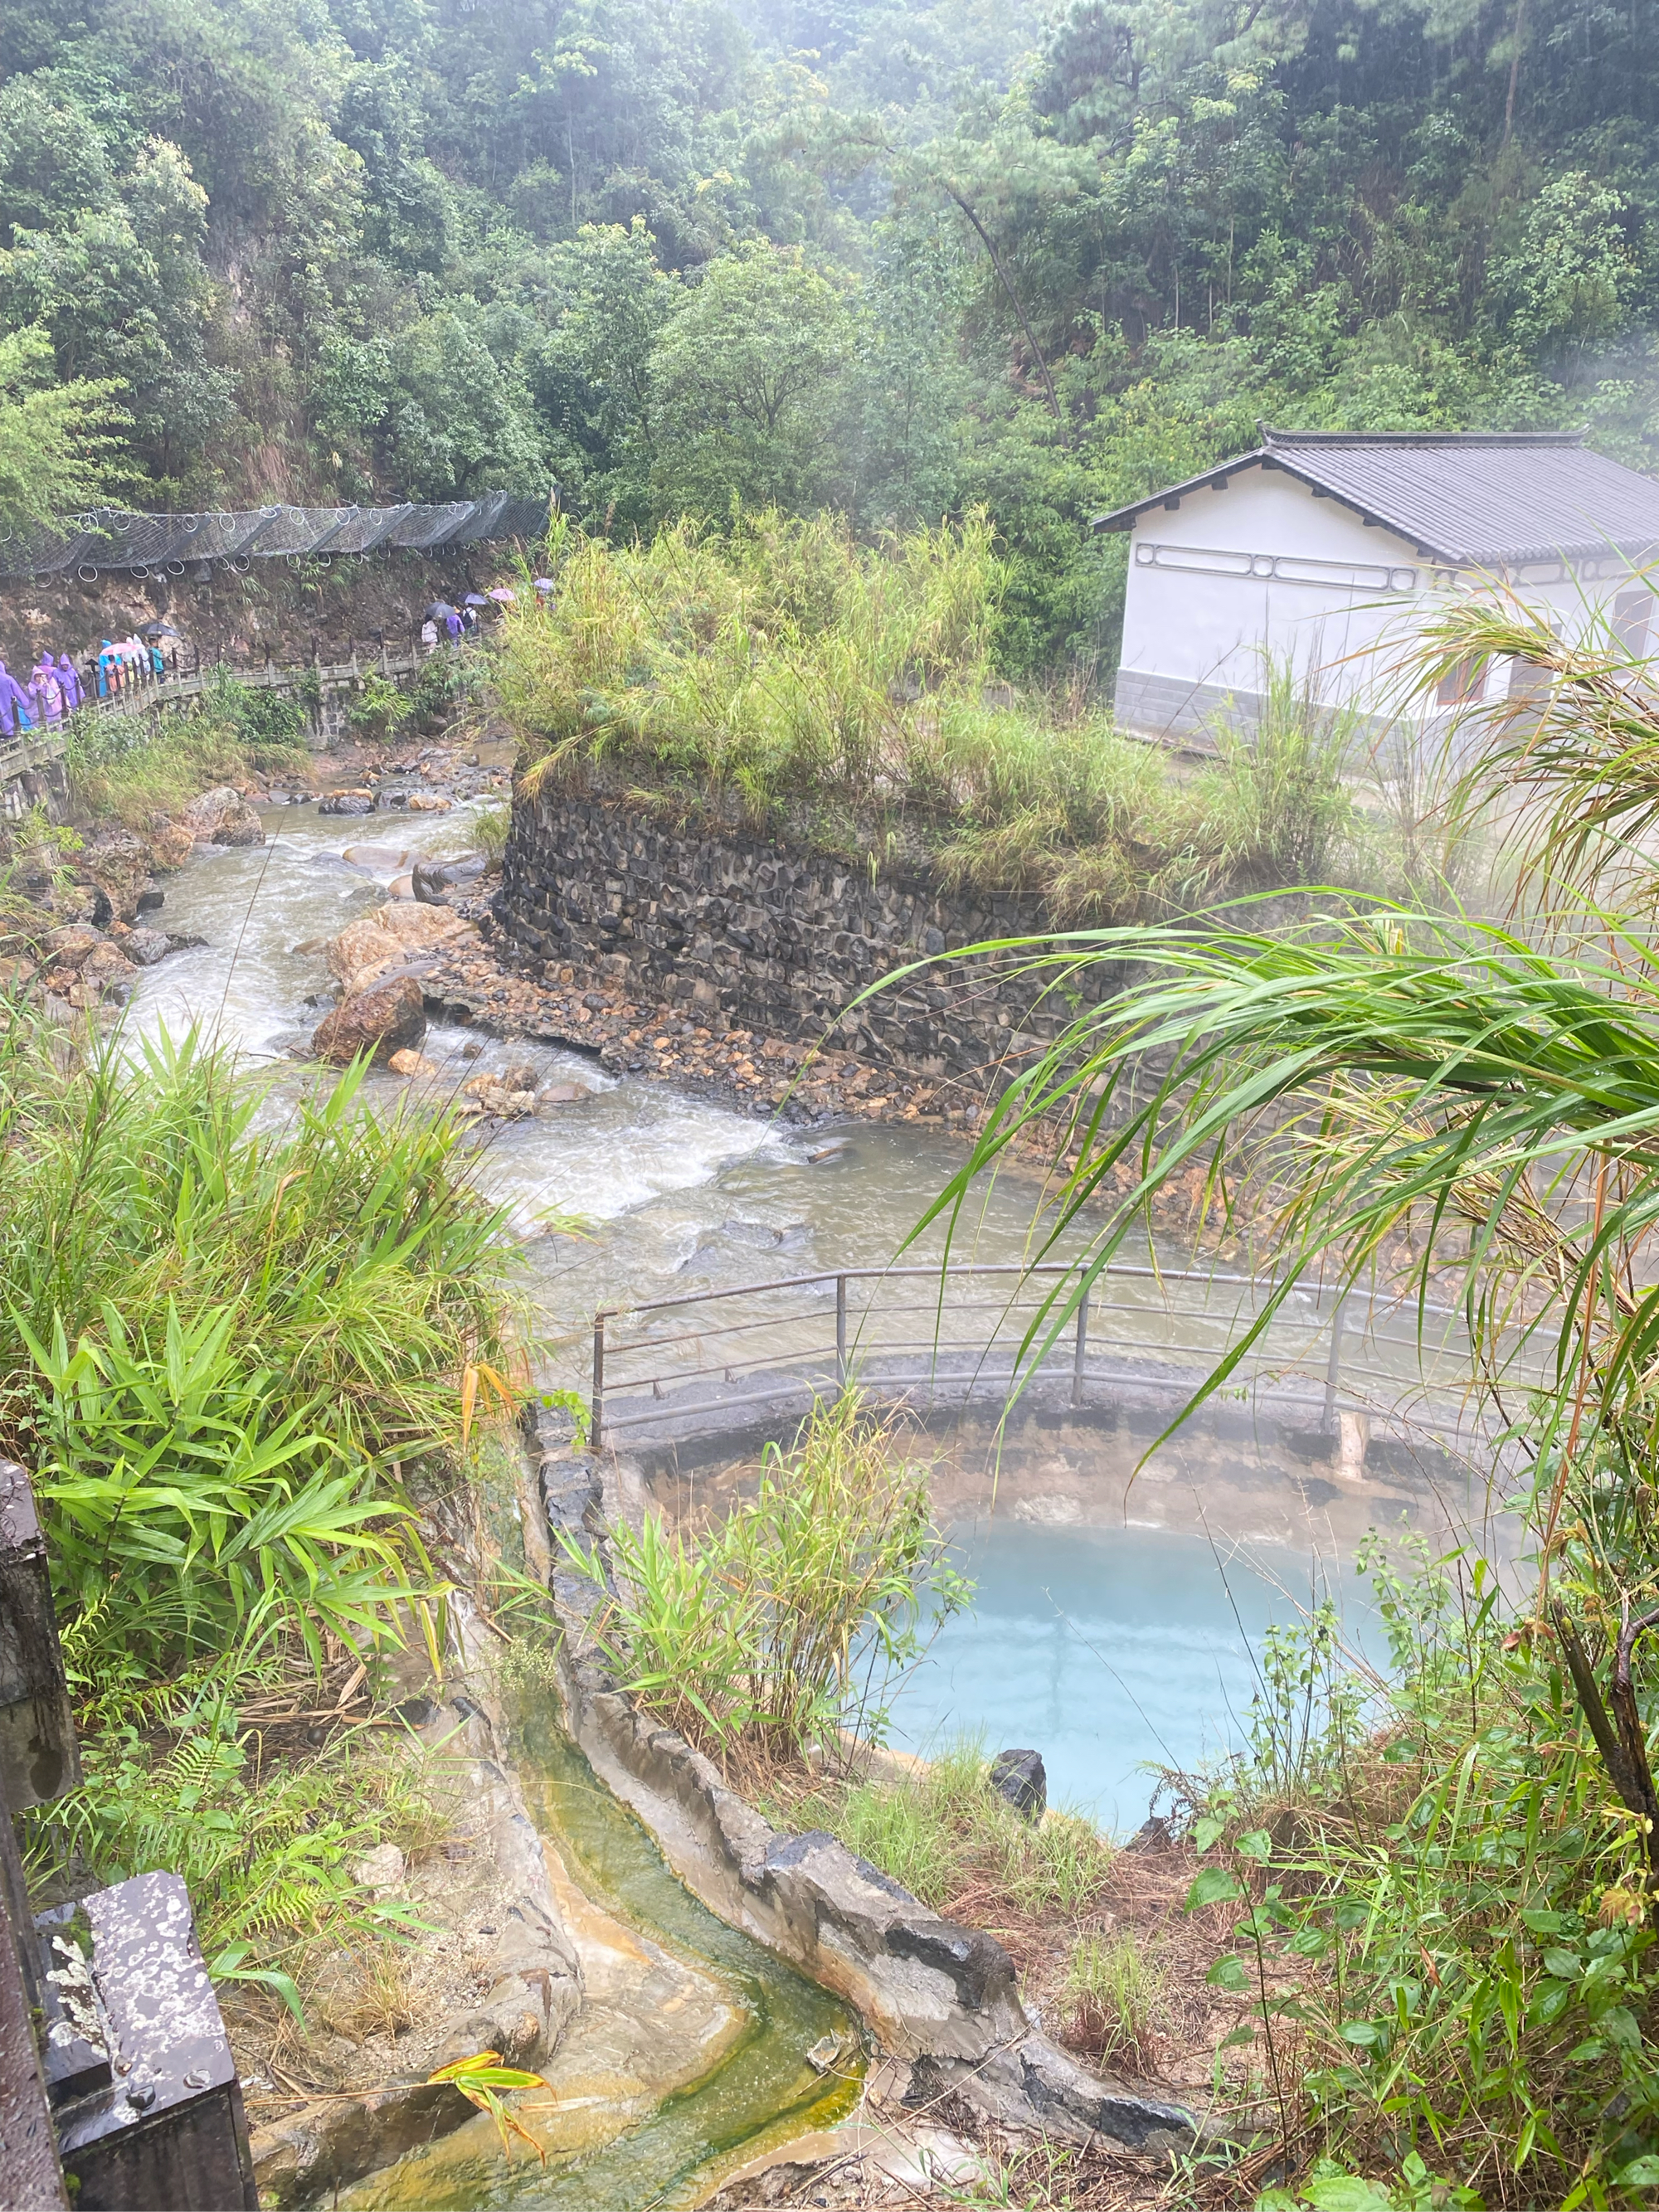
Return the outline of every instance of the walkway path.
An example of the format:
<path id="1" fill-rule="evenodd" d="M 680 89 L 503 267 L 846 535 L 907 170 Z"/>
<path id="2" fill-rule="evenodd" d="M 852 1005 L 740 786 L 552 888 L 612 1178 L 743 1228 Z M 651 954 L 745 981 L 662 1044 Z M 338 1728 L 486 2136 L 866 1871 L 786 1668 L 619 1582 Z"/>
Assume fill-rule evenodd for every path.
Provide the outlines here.
<path id="1" fill-rule="evenodd" d="M 271 661 L 249 665 L 223 664 L 129 685 L 105 697 L 89 697 L 79 712 L 100 717 L 137 714 L 197 697 L 218 677 L 226 674 L 249 689 L 289 690 L 314 678 L 324 690 L 338 687 L 373 675 L 390 679 L 415 674 L 422 657 L 416 652 L 396 653 L 383 647 L 380 653 L 335 664 L 314 662 L 282 664 Z M 69 723 L 0 739 L 0 784 L 62 757 L 68 744 Z"/>

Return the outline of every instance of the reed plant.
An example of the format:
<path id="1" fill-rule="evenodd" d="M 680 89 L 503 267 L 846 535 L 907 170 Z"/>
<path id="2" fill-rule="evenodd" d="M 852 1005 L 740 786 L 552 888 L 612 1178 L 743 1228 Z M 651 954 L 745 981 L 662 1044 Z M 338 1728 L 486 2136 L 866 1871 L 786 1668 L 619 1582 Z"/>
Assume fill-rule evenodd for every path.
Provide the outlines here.
<path id="1" fill-rule="evenodd" d="M 966 1599 L 967 1588 L 944 1563 L 942 1542 L 931 1520 L 926 1470 L 902 1458 L 894 1426 L 871 1419 L 855 1391 L 817 1407 L 792 1450 L 769 1446 L 757 1492 L 702 1539 L 668 1534 L 653 1515 L 636 1530 L 620 1525 L 610 1534 L 613 1590 L 602 1558 L 562 1535 L 570 1562 L 606 1594 L 592 1630 L 627 1695 L 726 1759 L 739 1753 L 766 1762 L 797 1759 L 810 1746 L 831 1743 L 842 1727 L 878 1739 L 887 1723 L 884 1702 L 892 1683 L 922 1652 L 930 1625 Z"/>

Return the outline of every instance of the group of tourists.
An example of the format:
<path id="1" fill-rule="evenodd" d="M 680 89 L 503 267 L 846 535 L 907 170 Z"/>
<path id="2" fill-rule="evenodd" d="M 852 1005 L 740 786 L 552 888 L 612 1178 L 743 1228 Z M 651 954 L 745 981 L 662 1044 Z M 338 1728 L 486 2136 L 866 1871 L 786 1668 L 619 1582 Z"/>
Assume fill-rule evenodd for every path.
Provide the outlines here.
<path id="1" fill-rule="evenodd" d="M 44 652 L 25 681 L 18 679 L 0 660 L 0 736 L 10 737 L 58 724 L 79 709 L 88 698 L 111 698 L 139 685 L 157 682 L 169 672 L 160 639 L 142 637 L 136 633 L 118 641 L 103 640 L 98 652 L 77 665 L 69 654 Z"/>
<path id="2" fill-rule="evenodd" d="M 86 694 L 86 678 L 91 672 L 77 670 L 66 653 L 54 659 L 50 653 L 43 653 L 25 682 L 20 682 L 0 660 L 0 735 L 9 736 L 58 722 L 79 708 Z"/>
<path id="3" fill-rule="evenodd" d="M 445 603 L 436 603 L 426 611 L 420 635 L 422 648 L 426 653 L 434 652 L 441 640 L 453 648 L 477 635 L 479 626 L 477 608 L 471 605 L 458 609 Z"/>
<path id="4" fill-rule="evenodd" d="M 135 633 L 114 642 L 106 638 L 88 672 L 95 679 L 97 696 L 112 696 L 133 686 L 160 680 L 168 671 L 160 637 L 145 637 Z"/>

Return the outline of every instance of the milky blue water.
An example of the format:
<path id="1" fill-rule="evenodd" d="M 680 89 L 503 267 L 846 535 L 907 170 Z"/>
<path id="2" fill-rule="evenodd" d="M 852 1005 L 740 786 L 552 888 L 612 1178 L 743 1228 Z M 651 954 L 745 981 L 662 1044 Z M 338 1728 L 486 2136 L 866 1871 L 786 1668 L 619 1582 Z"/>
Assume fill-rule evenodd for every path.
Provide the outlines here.
<path id="1" fill-rule="evenodd" d="M 1270 1620 L 1287 1622 L 1328 1590 L 1339 1601 L 1346 1636 L 1364 1650 L 1376 1639 L 1364 1588 L 1331 1561 L 1260 1544 L 1231 1553 L 1196 1534 L 1164 1529 L 1050 1527 L 1000 1519 L 955 1530 L 952 1563 L 978 1583 L 972 1610 L 949 1620 L 892 1705 L 894 1745 L 926 1754 L 963 1735 L 980 1738 L 988 1754 L 1009 1747 L 1036 1748 L 1045 1758 L 1050 1802 L 1088 1811 L 1109 1830 L 1133 1830 L 1146 1819 L 1154 1781 L 1146 1763 L 1190 1770 L 1240 1747 L 1257 1676 L 1255 1651 Z"/>

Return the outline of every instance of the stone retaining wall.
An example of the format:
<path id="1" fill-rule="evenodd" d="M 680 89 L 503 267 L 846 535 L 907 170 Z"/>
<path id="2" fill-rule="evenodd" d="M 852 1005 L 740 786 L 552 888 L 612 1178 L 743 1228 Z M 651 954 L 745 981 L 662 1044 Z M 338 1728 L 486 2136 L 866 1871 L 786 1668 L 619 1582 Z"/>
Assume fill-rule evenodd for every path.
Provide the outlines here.
<path id="1" fill-rule="evenodd" d="M 930 969 L 848 1012 L 863 991 L 896 969 L 971 944 L 1029 935 L 1047 927 L 1042 902 L 1033 896 L 952 893 L 922 866 L 885 868 L 726 827 L 678 826 L 621 795 L 546 788 L 536 796 L 516 795 L 501 890 L 491 908 L 520 961 L 555 979 L 563 966 L 693 1018 L 716 1033 L 737 1027 L 815 1044 L 830 1030 L 843 1048 L 933 1079 L 969 1077 L 1045 1045 L 1070 1019 L 1074 1004 L 1054 989 L 1053 975 L 1019 975 L 1018 955 Z M 1097 1000 L 1119 987 L 1120 971 L 1103 964 L 1074 978 L 1083 1001 Z"/>

